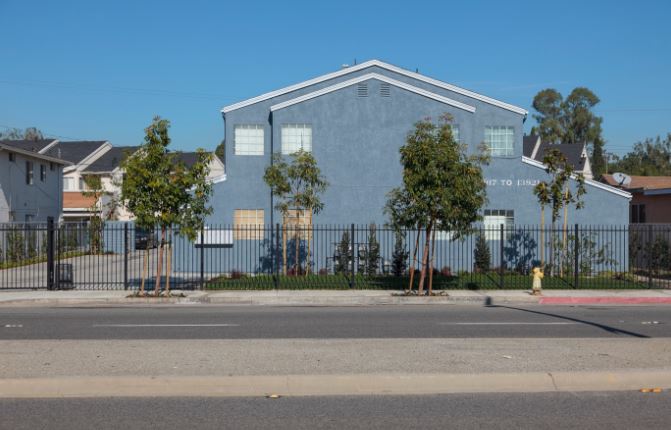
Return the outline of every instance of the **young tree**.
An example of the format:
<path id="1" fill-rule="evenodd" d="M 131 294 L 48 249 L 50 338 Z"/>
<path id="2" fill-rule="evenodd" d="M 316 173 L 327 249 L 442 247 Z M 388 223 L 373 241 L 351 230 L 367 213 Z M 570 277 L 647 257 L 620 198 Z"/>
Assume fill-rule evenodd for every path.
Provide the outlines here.
<path id="1" fill-rule="evenodd" d="M 549 204 L 551 208 L 552 220 L 552 232 L 563 209 L 563 229 L 562 240 L 564 250 L 567 242 L 568 208 L 571 204 L 575 204 L 576 211 L 580 209 L 585 205 L 581 198 L 586 192 L 584 178 L 583 174 L 575 174 L 573 167 L 559 150 L 554 149 L 547 152 L 543 161 L 546 167 L 546 171 L 551 177 L 550 182 L 544 181 L 540 181 L 534 188 L 534 193 L 537 197 L 541 206 L 541 216 L 543 217 L 544 205 Z M 571 179 L 575 179 L 575 195 L 571 188 Z M 545 245 L 541 242 L 541 250 Z"/>
<path id="2" fill-rule="evenodd" d="M 439 125 L 435 124 L 428 119 L 416 123 L 415 128 L 408 136 L 406 144 L 400 148 L 403 171 L 403 186 L 390 192 L 387 210 L 392 219 L 392 225 L 401 225 L 414 223 L 421 226 L 425 237 L 423 245 L 418 293 L 423 294 L 424 285 L 433 249 L 432 242 L 434 230 L 451 231 L 453 240 L 460 238 L 472 230 L 472 224 L 480 219 L 480 210 L 486 201 L 486 185 L 483 178 L 481 165 L 487 161 L 487 157 L 481 154 L 471 155 L 466 154 L 467 147 L 456 141 L 452 134 L 451 117 L 446 114 Z M 429 277 L 428 291 L 432 293 L 432 278 Z"/>
<path id="3" fill-rule="evenodd" d="M 373 222 L 369 226 L 368 245 L 366 255 L 366 274 L 370 276 L 376 275 L 379 268 L 380 262 L 380 246 L 376 236 L 376 226 Z"/>
<path id="4" fill-rule="evenodd" d="M 391 271 L 393 275 L 399 277 L 404 275 L 406 271 L 407 267 L 407 262 L 409 255 L 409 253 L 406 248 L 403 234 L 399 229 L 395 233 L 395 239 L 394 250 L 392 256 L 392 264 Z"/>
<path id="5" fill-rule="evenodd" d="M 491 262 L 491 256 L 489 246 L 484 235 L 481 231 L 477 236 L 474 251 L 474 267 L 477 271 L 482 272 L 486 272 L 490 270 Z"/>
<path id="6" fill-rule="evenodd" d="M 302 214 L 308 214 L 308 230 L 306 234 L 307 239 L 306 274 L 310 273 L 310 249 L 312 234 L 312 216 L 320 213 L 324 206 L 321 196 L 328 187 L 328 183 L 322 175 L 313 154 L 302 149 L 290 155 L 291 160 L 288 164 L 280 153 L 273 154 L 272 164 L 265 169 L 264 180 L 271 189 L 272 194 L 279 200 L 274 207 L 283 215 L 283 260 L 284 274 L 287 274 L 286 233 L 287 222 L 291 213 L 295 214 L 295 222 L 296 226 L 294 230 L 295 244 L 295 273 L 301 273 L 300 253 L 300 233 L 299 229 Z"/>
<path id="7" fill-rule="evenodd" d="M 85 190 L 81 193 L 86 197 L 91 198 L 92 202 L 88 210 L 90 215 L 89 228 L 90 254 L 100 254 L 103 249 L 103 235 L 105 214 L 102 199 L 105 193 L 100 176 L 96 175 L 86 175 L 84 178 Z"/>
<path id="8" fill-rule="evenodd" d="M 165 250 L 167 234 L 176 226 L 180 227 L 180 233 L 193 240 L 204 219 L 212 211 L 207 205 L 212 186 L 207 181 L 211 155 L 199 149 L 197 162 L 189 169 L 168 150 L 170 139 L 168 133 L 169 121 L 156 116 L 146 131 L 145 142 L 139 150 L 123 162 L 122 166 L 126 173 L 121 190 L 121 199 L 136 218 L 136 225 L 145 229 L 154 229 L 157 225 L 160 230 L 160 238 L 156 271 L 155 294 L 159 296 L 161 287 L 161 278 L 163 271 L 163 254 Z M 168 273 L 166 277 L 166 294 L 169 294 L 170 264 L 170 254 L 168 254 Z M 144 272 L 141 287 L 141 294 L 144 293 Z M 145 272 L 149 250 L 145 254 Z M 172 249 L 168 243 L 168 253 Z"/>
<path id="9" fill-rule="evenodd" d="M 350 245 L 350 239 L 348 231 L 344 231 L 341 237 L 340 243 L 338 245 L 337 249 L 336 258 L 334 262 L 335 267 L 334 268 L 335 273 L 340 274 L 345 274 L 349 272 L 349 267 L 351 258 L 353 254 L 353 251 Z"/>

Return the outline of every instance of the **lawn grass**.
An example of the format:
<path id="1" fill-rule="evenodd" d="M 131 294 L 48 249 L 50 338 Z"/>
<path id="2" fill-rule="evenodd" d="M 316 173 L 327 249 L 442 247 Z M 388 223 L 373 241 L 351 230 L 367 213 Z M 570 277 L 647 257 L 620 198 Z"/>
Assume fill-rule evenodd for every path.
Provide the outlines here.
<path id="1" fill-rule="evenodd" d="M 503 275 L 503 288 L 500 287 L 501 278 L 498 273 L 467 274 L 459 276 L 450 276 L 436 275 L 433 280 L 433 286 L 435 290 L 459 289 L 482 290 L 504 289 L 509 290 L 531 290 L 532 276 L 512 274 Z M 322 289 L 350 289 L 349 277 L 342 275 L 312 275 L 292 276 L 279 275 L 277 289 L 296 290 L 307 289 L 311 290 Z M 272 275 L 263 274 L 252 276 L 244 276 L 234 279 L 224 276 L 213 279 L 207 282 L 206 289 L 219 290 L 268 290 L 275 289 L 275 283 Z M 407 287 L 409 280 L 408 276 L 397 277 L 388 275 L 377 275 L 373 276 L 355 275 L 353 289 L 372 290 L 401 290 Z M 633 280 L 617 279 L 612 276 L 579 277 L 579 289 L 647 289 L 647 284 Z M 566 279 L 546 276 L 543 282 L 543 289 L 573 289 L 573 279 Z M 418 276 L 415 276 L 415 289 L 417 285 Z"/>
<path id="2" fill-rule="evenodd" d="M 21 267 L 29 265 L 47 262 L 47 255 L 41 255 L 33 258 L 24 259 L 19 261 L 13 262 L 8 261 L 4 262 L 0 262 L 0 270 Z M 86 251 L 69 251 L 65 252 L 61 252 L 59 256 L 61 260 L 80 256 L 89 255 L 90 253 Z"/>

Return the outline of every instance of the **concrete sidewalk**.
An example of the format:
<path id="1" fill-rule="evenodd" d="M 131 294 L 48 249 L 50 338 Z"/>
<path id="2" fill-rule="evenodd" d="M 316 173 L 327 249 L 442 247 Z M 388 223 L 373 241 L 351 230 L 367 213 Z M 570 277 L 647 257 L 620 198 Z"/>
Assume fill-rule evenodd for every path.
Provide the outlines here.
<path id="1" fill-rule="evenodd" d="M 396 290 L 277 290 L 250 291 L 246 290 L 210 291 L 174 291 L 175 294 L 183 293 L 185 297 L 156 298 L 130 298 L 131 291 L 116 290 L 102 291 L 85 291 L 79 290 L 57 291 L 0 291 L 0 306 L 45 306 L 118 305 L 179 304 L 186 305 L 209 304 L 234 305 L 300 306 L 366 306 L 373 305 L 472 304 L 479 305 L 490 304 L 552 304 L 585 305 L 598 304 L 617 305 L 664 304 L 671 305 L 671 289 L 652 289 L 650 290 L 546 290 L 541 297 L 532 296 L 526 290 L 449 290 L 438 296 L 429 297 L 403 296 Z"/>

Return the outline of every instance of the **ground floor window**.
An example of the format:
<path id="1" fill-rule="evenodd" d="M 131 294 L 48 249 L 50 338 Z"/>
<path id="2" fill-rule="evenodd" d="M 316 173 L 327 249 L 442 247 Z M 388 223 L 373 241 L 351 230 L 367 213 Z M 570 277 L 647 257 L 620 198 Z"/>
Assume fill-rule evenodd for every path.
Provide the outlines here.
<path id="1" fill-rule="evenodd" d="M 646 223 L 646 217 L 645 204 L 632 204 L 630 208 L 630 223 Z"/>
<path id="2" fill-rule="evenodd" d="M 233 240 L 262 240 L 264 237 L 264 209 L 236 209 L 234 213 L 234 229 Z"/>
<path id="3" fill-rule="evenodd" d="M 311 224 L 312 216 L 312 212 L 305 210 L 289 210 L 283 218 L 283 223 L 286 227 L 288 233 L 290 237 L 294 237 L 299 234 L 301 240 L 306 240 L 311 237 L 311 232 L 309 228 Z"/>
<path id="4" fill-rule="evenodd" d="M 488 240 L 500 240 L 500 226 L 503 225 L 506 232 L 509 232 L 512 228 L 514 224 L 514 211 L 506 209 L 485 209 L 483 215 L 483 224 L 485 231 L 485 238 Z"/>

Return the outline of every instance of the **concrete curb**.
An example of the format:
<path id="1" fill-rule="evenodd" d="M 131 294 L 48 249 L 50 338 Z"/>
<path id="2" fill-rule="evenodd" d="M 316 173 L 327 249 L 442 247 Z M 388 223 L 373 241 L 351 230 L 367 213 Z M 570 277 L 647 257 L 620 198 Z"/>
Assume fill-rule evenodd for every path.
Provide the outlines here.
<path id="1" fill-rule="evenodd" d="M 541 297 L 529 295 L 526 291 L 507 291 L 503 290 L 481 291 L 456 290 L 447 292 L 446 296 L 419 297 L 398 295 L 398 291 L 376 290 L 275 290 L 253 291 L 184 291 L 185 297 L 178 297 L 154 299 L 150 298 L 128 298 L 129 291 L 73 291 L 50 291 L 0 292 L 0 307 L 54 306 L 115 306 L 208 305 L 307 306 L 365 306 L 388 305 L 456 305 L 461 304 L 484 305 L 523 305 L 536 304 L 559 305 L 637 305 L 654 304 L 671 305 L 671 290 L 630 290 L 614 291 L 560 290 L 548 291 Z"/>
<path id="2" fill-rule="evenodd" d="M 94 377 L 0 379 L 0 398 L 134 397 L 175 397 L 188 396 L 211 397 L 243 397 L 276 394 L 283 396 L 383 395 L 474 393 L 570 392 L 583 391 L 623 391 L 657 387 L 665 389 L 671 388 L 671 371 L 627 371 L 618 373 L 610 372 L 507 373 L 479 374 L 377 374 L 313 375 L 200 377 Z"/>

